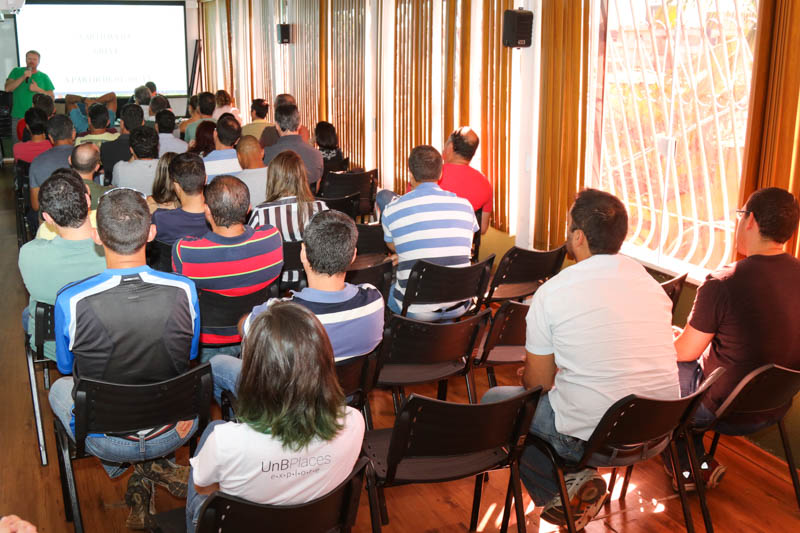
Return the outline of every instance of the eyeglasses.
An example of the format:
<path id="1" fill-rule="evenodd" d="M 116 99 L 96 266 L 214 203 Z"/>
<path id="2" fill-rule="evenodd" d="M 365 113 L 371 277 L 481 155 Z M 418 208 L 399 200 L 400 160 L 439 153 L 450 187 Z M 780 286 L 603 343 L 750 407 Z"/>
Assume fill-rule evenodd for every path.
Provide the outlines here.
<path id="1" fill-rule="evenodd" d="M 146 195 L 140 191 L 130 187 L 120 186 L 122 187 L 117 187 L 110 189 L 102 194 L 101 198 L 106 196 L 112 193 L 125 190 L 132 191 L 136 193 L 144 199 L 146 199 Z"/>
<path id="2" fill-rule="evenodd" d="M 751 212 L 751 211 L 743 209 L 739 209 L 735 210 L 736 217 L 740 220 L 748 216 Z"/>

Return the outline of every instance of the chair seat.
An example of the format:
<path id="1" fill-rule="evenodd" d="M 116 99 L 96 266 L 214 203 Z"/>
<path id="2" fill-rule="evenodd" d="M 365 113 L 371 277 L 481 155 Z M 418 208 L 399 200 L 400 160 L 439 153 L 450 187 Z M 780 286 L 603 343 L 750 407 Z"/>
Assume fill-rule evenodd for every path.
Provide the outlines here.
<path id="1" fill-rule="evenodd" d="M 398 465 L 393 485 L 406 483 L 431 482 L 440 482 L 463 478 L 481 473 L 491 469 L 505 461 L 507 457 L 506 451 L 502 448 L 497 448 L 492 450 L 464 455 L 424 458 L 415 458 L 403 459 Z M 372 460 L 376 475 L 381 480 L 386 479 L 387 467 L 387 457 L 392 433 L 392 429 L 383 429 L 366 432 L 362 450 Z"/>
<path id="2" fill-rule="evenodd" d="M 593 453 L 587 460 L 587 465 L 595 467 L 621 467 L 631 465 L 651 458 L 665 450 L 669 443 L 670 439 L 666 438 L 656 445 L 645 449 L 638 447 L 630 452 L 618 451 L 615 455 L 602 451 Z"/>
<path id="3" fill-rule="evenodd" d="M 164 512 L 159 513 L 155 516 L 155 520 L 158 526 L 158 533 L 186 533 L 186 511 L 184 507 L 179 508 Z"/>
<path id="4" fill-rule="evenodd" d="M 511 283 L 506 283 L 498 286 L 495 290 L 492 296 L 492 300 L 516 299 L 517 298 L 525 297 L 534 293 L 542 283 L 539 280 L 531 282 Z"/>
<path id="5" fill-rule="evenodd" d="M 488 359 L 483 363 L 487 365 L 499 365 L 523 363 L 525 360 L 525 346 L 519 346 L 503 345 L 501 346 L 496 346 L 491 352 Z"/>
<path id="6" fill-rule="evenodd" d="M 381 370 L 378 381 L 378 386 L 400 386 L 424 383 L 428 383 L 460 374 L 464 371 L 465 364 L 460 361 L 449 361 L 444 363 L 426 364 L 385 364 Z"/>

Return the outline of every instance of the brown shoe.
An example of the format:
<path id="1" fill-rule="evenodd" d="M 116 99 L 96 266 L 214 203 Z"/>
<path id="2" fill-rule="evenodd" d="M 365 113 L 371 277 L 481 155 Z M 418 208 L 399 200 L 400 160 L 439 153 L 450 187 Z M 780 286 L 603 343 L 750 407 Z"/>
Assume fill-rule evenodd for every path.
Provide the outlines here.
<path id="1" fill-rule="evenodd" d="M 125 502 L 131 509 L 130 513 L 126 521 L 126 527 L 133 530 L 150 530 L 156 527 L 156 523 L 154 519 L 155 511 L 155 489 L 153 482 L 134 472 L 128 480 L 128 484 L 127 491 L 125 495 Z"/>
<path id="2" fill-rule="evenodd" d="M 190 469 L 190 467 L 177 464 L 167 459 L 159 459 L 136 464 L 133 471 L 138 474 L 151 481 L 167 489 L 171 495 L 181 498 L 186 498 L 187 494 L 187 486 Z"/>

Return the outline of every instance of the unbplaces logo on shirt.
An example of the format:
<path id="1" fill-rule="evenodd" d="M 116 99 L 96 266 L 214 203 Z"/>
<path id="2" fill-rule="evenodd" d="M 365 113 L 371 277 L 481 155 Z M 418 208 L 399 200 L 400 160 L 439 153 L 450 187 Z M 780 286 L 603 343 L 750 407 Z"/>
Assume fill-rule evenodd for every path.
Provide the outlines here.
<path id="1" fill-rule="evenodd" d="M 307 476 L 319 472 L 321 466 L 329 465 L 332 460 L 330 454 L 318 456 L 285 458 L 275 461 L 262 461 L 261 470 L 264 473 L 271 473 L 270 479 L 287 479 Z"/>

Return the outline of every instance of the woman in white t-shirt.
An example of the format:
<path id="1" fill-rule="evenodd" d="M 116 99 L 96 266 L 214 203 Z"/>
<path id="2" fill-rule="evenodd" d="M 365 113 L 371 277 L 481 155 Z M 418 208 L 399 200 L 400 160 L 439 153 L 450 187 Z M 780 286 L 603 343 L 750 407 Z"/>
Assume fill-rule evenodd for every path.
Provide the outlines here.
<path id="1" fill-rule="evenodd" d="M 320 321 L 306 308 L 291 302 L 277 302 L 253 321 L 243 346 L 243 362 L 235 408 L 240 423 L 216 421 L 210 424 L 201 438 L 196 456 L 190 459 L 191 471 L 187 501 L 187 532 L 195 531 L 201 507 L 207 496 L 216 491 L 243 498 L 256 503 L 286 505 L 305 503 L 328 493 L 346 479 L 358 459 L 365 429 L 364 420 L 358 411 L 346 406 L 344 394 L 337 381 L 331 344 Z"/>

